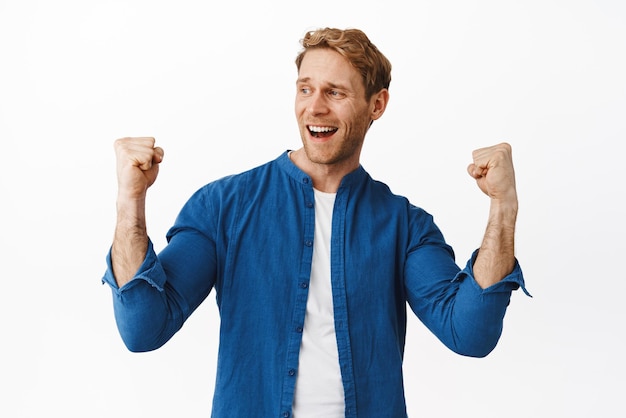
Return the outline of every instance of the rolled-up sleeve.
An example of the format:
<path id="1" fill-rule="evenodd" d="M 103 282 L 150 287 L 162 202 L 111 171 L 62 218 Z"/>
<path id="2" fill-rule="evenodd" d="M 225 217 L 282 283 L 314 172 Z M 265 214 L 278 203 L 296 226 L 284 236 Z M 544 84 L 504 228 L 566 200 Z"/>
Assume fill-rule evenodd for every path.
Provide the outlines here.
<path id="1" fill-rule="evenodd" d="M 452 285 L 458 284 L 453 306 L 453 330 L 452 334 L 454 346 L 461 350 L 463 354 L 476 357 L 483 357 L 489 354 L 495 347 L 502 333 L 505 314 L 510 302 L 512 291 L 522 288 L 525 294 L 531 296 L 526 289 L 521 268 L 517 259 L 511 273 L 506 276 L 496 284 L 484 289 L 479 286 L 474 277 L 472 267 L 478 253 L 477 249 L 464 269 L 459 272 L 452 281 Z"/>
<path id="2" fill-rule="evenodd" d="M 150 240 L 147 251 L 142 264 L 131 281 L 119 288 L 113 274 L 111 258 L 111 252 L 107 253 L 107 268 L 102 280 L 112 288 L 113 305 L 116 323 L 122 339 L 129 350 L 134 352 L 149 351 L 160 347 L 175 333 L 165 329 L 177 327 L 172 322 L 173 315 L 168 307 L 164 290 L 166 279 L 165 273 L 154 251 L 152 242 Z"/>
<path id="3" fill-rule="evenodd" d="M 475 251 L 463 270 L 455 264 L 453 251 L 444 241 L 442 235 L 429 217 L 419 226 L 422 233 L 418 243 L 409 252 L 405 268 L 405 285 L 408 303 L 413 311 L 432 333 L 454 352 L 471 357 L 484 357 L 494 349 L 502 333 L 504 316 L 510 301 L 512 291 L 521 287 L 526 294 L 530 296 L 526 290 L 522 271 L 516 259 L 514 270 L 499 282 L 485 289 L 481 288 L 473 277 L 473 263 L 479 251 Z"/>
<path id="4" fill-rule="evenodd" d="M 131 281 L 119 288 L 113 274 L 110 250 L 107 256 L 107 269 L 102 279 L 112 290 L 114 312 L 117 326 L 123 341 L 129 350 L 137 352 L 154 350 L 162 346 L 180 329 L 191 314 L 209 294 L 215 282 L 216 261 L 214 241 L 207 235 L 207 223 L 202 221 L 209 215 L 204 211 L 203 216 L 197 216 L 198 212 L 203 212 L 201 193 L 197 193 L 185 205 L 178 216 L 175 224 L 167 235 L 168 245 L 157 255 L 150 239 L 144 260 Z"/>

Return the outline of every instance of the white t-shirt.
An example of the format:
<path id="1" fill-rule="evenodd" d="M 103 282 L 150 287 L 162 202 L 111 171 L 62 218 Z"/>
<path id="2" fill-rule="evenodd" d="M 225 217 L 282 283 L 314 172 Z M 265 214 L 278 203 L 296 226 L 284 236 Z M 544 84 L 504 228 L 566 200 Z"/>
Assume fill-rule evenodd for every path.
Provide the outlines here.
<path id="1" fill-rule="evenodd" d="M 293 404 L 293 418 L 344 418 L 345 403 L 334 324 L 333 302 L 330 275 L 330 242 L 335 194 L 315 191 L 315 225 L 312 267 L 302 340 L 299 357 L 299 364 Z"/>

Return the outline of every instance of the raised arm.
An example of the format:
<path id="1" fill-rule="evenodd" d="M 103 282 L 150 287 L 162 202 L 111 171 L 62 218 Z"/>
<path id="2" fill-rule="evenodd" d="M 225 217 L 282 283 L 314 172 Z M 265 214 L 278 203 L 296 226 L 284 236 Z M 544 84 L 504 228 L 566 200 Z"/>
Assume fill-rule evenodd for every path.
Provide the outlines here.
<path id="1" fill-rule="evenodd" d="M 476 180 L 479 187 L 490 199 L 490 210 L 485 234 L 473 267 L 474 278 L 482 288 L 486 288 L 498 282 L 511 272 L 515 266 L 514 245 L 514 237 L 518 206 L 517 196 L 511 146 L 505 142 L 494 146 L 478 149 L 473 152 L 473 162 L 468 167 L 468 173 Z"/>
<path id="2" fill-rule="evenodd" d="M 155 146 L 155 139 L 150 137 L 120 138 L 114 144 L 117 161 L 118 194 L 117 199 L 117 220 L 111 252 L 111 263 L 117 286 L 121 287 L 132 279 L 145 258 L 148 242 L 145 214 L 145 204 L 147 189 L 154 183 L 158 174 L 159 164 L 163 159 L 163 150 Z"/>

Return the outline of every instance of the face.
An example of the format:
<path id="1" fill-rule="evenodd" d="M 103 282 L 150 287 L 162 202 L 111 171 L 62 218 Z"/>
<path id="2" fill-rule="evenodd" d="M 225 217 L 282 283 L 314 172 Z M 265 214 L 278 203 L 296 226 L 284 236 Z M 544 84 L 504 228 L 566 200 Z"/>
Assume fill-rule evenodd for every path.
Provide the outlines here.
<path id="1" fill-rule="evenodd" d="M 369 102 L 365 98 L 365 91 L 360 73 L 339 53 L 329 49 L 313 49 L 306 52 L 298 74 L 295 110 L 305 153 L 309 161 L 316 164 L 333 165 L 358 166 L 360 153 L 364 138 L 371 121 L 378 118 L 382 112 L 378 109 L 376 94 Z"/>

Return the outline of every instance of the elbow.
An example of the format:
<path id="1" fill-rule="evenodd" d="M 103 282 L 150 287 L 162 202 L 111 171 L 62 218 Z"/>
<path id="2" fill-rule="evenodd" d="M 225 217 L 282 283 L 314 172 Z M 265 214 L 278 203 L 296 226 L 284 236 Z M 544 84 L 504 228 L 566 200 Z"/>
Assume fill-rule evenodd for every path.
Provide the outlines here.
<path id="1" fill-rule="evenodd" d="M 126 348 L 131 352 L 138 353 L 152 351 L 157 349 L 164 345 L 168 338 L 163 326 L 159 326 L 155 323 L 150 323 L 149 321 L 133 320 L 127 316 L 116 316 L 118 332 Z"/>
<path id="2" fill-rule="evenodd" d="M 463 356 L 477 358 L 483 358 L 489 355 L 494 350 L 497 345 L 501 335 L 501 328 L 488 332 L 476 332 L 469 333 L 463 336 L 456 335 L 452 342 L 452 343 L 447 346 L 454 352 Z"/>
<path id="3" fill-rule="evenodd" d="M 165 308 L 160 300 L 149 299 L 147 304 L 145 300 L 138 304 L 134 300 L 128 301 L 122 301 L 121 298 L 114 304 L 114 310 L 116 323 L 119 334 L 126 348 L 131 352 L 146 352 L 156 350 L 165 344 L 180 326 L 178 322 L 172 321 L 169 311 Z M 128 299 L 133 295 L 125 297 Z"/>
<path id="4" fill-rule="evenodd" d="M 148 342 L 141 338 L 134 338 L 130 336 L 126 336 L 122 335 L 122 341 L 126 347 L 126 349 L 132 353 L 145 353 L 149 351 L 153 351 L 160 347 L 152 344 L 148 344 Z"/>
<path id="5" fill-rule="evenodd" d="M 123 340 L 127 350 L 133 353 L 142 353 L 156 350 L 159 347 L 153 347 L 145 345 L 137 344 Z"/>
<path id="6" fill-rule="evenodd" d="M 148 347 L 140 345 L 136 345 L 131 342 L 129 342 L 125 340 L 123 340 L 124 343 L 128 351 L 134 353 L 141 353 L 151 351 Z"/>
<path id="7" fill-rule="evenodd" d="M 484 358 L 488 356 L 495 348 L 495 344 L 491 346 L 476 347 L 466 348 L 457 349 L 457 348 L 453 349 L 456 353 L 466 357 L 479 358 Z"/>
<path id="8" fill-rule="evenodd" d="M 165 343 L 153 338 L 148 338 L 140 333 L 134 333 L 122 332 L 120 329 L 120 335 L 123 342 L 128 351 L 135 353 L 141 353 L 146 352 L 153 351 L 161 347 Z"/>

